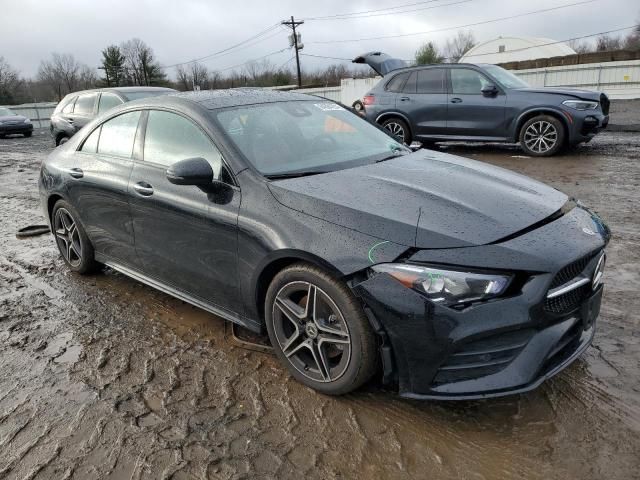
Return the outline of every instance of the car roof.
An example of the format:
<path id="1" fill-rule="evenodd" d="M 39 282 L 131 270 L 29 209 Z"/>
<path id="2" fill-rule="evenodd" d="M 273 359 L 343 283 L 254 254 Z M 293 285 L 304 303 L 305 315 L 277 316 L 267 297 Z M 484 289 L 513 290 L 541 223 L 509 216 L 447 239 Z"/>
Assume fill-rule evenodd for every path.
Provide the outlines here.
<path id="1" fill-rule="evenodd" d="M 315 96 L 289 91 L 282 91 L 259 88 L 236 88 L 232 89 L 227 89 L 211 90 L 191 92 L 179 92 L 160 97 L 154 97 L 146 99 L 145 103 L 157 105 L 165 103 L 171 100 L 186 100 L 197 104 L 209 110 L 229 107 L 258 104 L 292 101 L 308 101 L 312 100 L 321 101 L 328 101 Z M 136 103 L 140 104 L 141 100 Z"/>
<path id="2" fill-rule="evenodd" d="M 485 64 L 463 63 L 441 63 L 439 64 L 430 64 L 416 65 L 394 70 L 388 73 L 385 77 L 397 74 L 397 73 L 410 71 L 422 69 L 427 68 L 446 68 L 465 67 L 469 67 L 482 68 Z"/>
<path id="3" fill-rule="evenodd" d="M 131 92 L 159 91 L 164 91 L 168 93 L 177 91 L 173 89 L 168 87 L 137 86 L 130 86 L 128 87 L 108 87 L 92 89 L 82 90 L 69 93 L 67 96 L 75 96 L 90 93 L 109 92 L 113 92 L 125 94 Z"/>

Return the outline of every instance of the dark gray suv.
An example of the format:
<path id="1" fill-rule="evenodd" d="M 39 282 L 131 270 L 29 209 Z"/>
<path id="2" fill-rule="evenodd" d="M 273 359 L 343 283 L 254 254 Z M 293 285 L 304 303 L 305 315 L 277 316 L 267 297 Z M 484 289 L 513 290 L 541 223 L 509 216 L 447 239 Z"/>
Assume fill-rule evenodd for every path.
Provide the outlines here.
<path id="1" fill-rule="evenodd" d="M 402 68 L 402 62 L 379 52 L 373 52 L 354 59 L 354 63 L 367 63 L 384 77 L 363 99 L 367 119 L 381 125 L 408 144 L 415 140 L 425 143 L 450 140 L 505 142 L 519 142 L 526 153 L 533 156 L 552 156 L 563 148 L 589 141 L 608 124 L 609 99 L 604 93 L 566 88 L 532 88 L 518 77 L 498 66 L 486 64 L 444 64 Z"/>

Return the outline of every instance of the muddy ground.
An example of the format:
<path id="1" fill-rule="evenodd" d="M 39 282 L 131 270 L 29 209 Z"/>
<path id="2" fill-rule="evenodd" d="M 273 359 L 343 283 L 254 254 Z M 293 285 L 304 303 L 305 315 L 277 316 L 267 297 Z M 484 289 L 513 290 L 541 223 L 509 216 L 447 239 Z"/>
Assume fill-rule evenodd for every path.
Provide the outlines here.
<path id="1" fill-rule="evenodd" d="M 505 478 L 618 479 L 640 478 L 640 277 L 640 134 L 604 134 L 566 157 L 531 160 L 509 146 L 446 146 L 448 151 L 493 163 L 533 176 L 585 201 L 606 219 L 613 231 L 606 277 L 606 294 L 594 344 L 576 363 L 533 393 L 493 400 L 456 403 L 406 401 L 374 385 L 340 399 L 323 396 L 294 382 L 272 356 L 240 348 L 226 340 L 222 320 L 109 270 L 91 277 L 81 277 L 66 270 L 49 235 L 19 241 L 14 234 L 19 227 L 43 222 L 38 203 L 36 183 L 40 162 L 53 147 L 48 136 L 39 134 L 30 139 L 14 138 L 0 141 L 0 479 L 94 479 L 359 478 L 500 479 Z"/>

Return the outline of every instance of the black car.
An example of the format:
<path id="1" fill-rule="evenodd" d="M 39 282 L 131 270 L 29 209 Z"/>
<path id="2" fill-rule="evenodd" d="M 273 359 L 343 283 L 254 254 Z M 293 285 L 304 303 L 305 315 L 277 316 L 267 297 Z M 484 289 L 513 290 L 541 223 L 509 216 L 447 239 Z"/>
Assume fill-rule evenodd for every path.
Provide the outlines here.
<path id="1" fill-rule="evenodd" d="M 175 92 L 175 89 L 159 87 L 115 87 L 109 88 L 88 90 L 71 93 L 64 97 L 62 101 L 58 103 L 50 119 L 50 132 L 56 144 L 59 145 L 66 142 L 79 130 L 97 116 L 117 106 L 130 101 Z"/>
<path id="2" fill-rule="evenodd" d="M 380 52 L 372 52 L 356 58 L 355 63 L 367 63 L 384 77 L 363 99 L 365 113 L 368 119 L 382 125 L 408 145 L 414 140 L 426 143 L 437 141 L 460 141 L 519 142 L 526 154 L 533 156 L 552 156 L 562 149 L 589 141 L 608 124 L 609 100 L 604 93 L 566 88 L 532 88 L 520 78 L 498 66 L 487 64 L 444 64 L 406 68 L 405 63 Z"/>
<path id="3" fill-rule="evenodd" d="M 26 137 L 32 137 L 33 125 L 29 118 L 17 114 L 7 107 L 0 107 L 0 138 L 4 138 L 8 135 L 16 134 L 20 134 Z"/>
<path id="4" fill-rule="evenodd" d="M 531 389 L 572 362 L 592 341 L 603 290 L 602 277 L 609 231 L 599 217 L 557 190 L 507 170 L 431 150 L 413 152 L 359 116 L 328 100 L 296 93 L 243 89 L 169 95 L 125 104 L 94 121 L 43 161 L 40 179 L 41 203 L 65 263 L 74 271 L 84 273 L 105 265 L 256 332 L 267 331 L 276 353 L 297 380 L 324 393 L 341 394 L 356 389 L 379 371 L 384 382 L 396 386 L 402 395 L 419 398 L 466 398 L 508 394 Z"/>

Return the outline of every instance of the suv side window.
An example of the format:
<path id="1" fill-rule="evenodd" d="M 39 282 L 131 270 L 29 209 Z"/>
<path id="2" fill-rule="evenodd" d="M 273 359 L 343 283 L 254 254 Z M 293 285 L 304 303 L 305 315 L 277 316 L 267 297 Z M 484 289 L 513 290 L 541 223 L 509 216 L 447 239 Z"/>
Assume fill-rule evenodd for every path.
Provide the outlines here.
<path id="1" fill-rule="evenodd" d="M 74 109 L 74 107 L 77 97 L 73 97 L 65 106 L 62 110 L 62 113 L 73 113 Z"/>
<path id="2" fill-rule="evenodd" d="M 101 128 L 103 127 L 98 127 L 90 134 L 84 142 L 79 150 L 87 153 L 97 153 L 98 141 L 100 136 Z"/>
<path id="3" fill-rule="evenodd" d="M 95 102 L 97 98 L 97 93 L 90 94 L 80 95 L 77 100 L 75 105 L 74 112 L 75 114 L 84 115 L 90 115 L 93 113 Z"/>
<path id="4" fill-rule="evenodd" d="M 97 150 L 99 154 L 128 158 L 132 156 L 134 142 L 141 112 L 139 111 L 134 111 L 117 116 L 102 124 Z"/>
<path id="5" fill-rule="evenodd" d="M 398 93 L 402 91 L 402 88 L 404 83 L 408 77 L 410 73 L 401 73 L 392 78 L 386 86 L 385 90 L 392 92 Z"/>
<path id="6" fill-rule="evenodd" d="M 481 91 L 483 87 L 490 83 L 486 77 L 480 73 L 471 69 L 455 68 L 451 70 L 451 85 L 453 94 L 469 94 L 482 95 Z"/>
<path id="7" fill-rule="evenodd" d="M 428 94 L 436 94 L 445 92 L 445 70 L 441 68 L 431 68 L 418 71 L 417 82 L 417 93 Z"/>
<path id="8" fill-rule="evenodd" d="M 403 89 L 403 93 L 415 94 L 417 90 L 416 91 L 417 79 L 417 72 L 413 71 L 410 75 Z"/>
<path id="9" fill-rule="evenodd" d="M 110 93 L 102 93 L 99 102 L 98 109 L 98 113 L 102 113 L 123 103 L 123 102 L 117 95 Z"/>
<path id="10" fill-rule="evenodd" d="M 190 158 L 200 157 L 205 159 L 211 164 L 215 179 L 220 179 L 222 167 L 222 155 L 206 135 L 193 122 L 182 116 L 174 113 L 156 110 L 150 110 L 148 116 L 144 145 L 144 160 L 167 167 L 178 161 Z"/>

